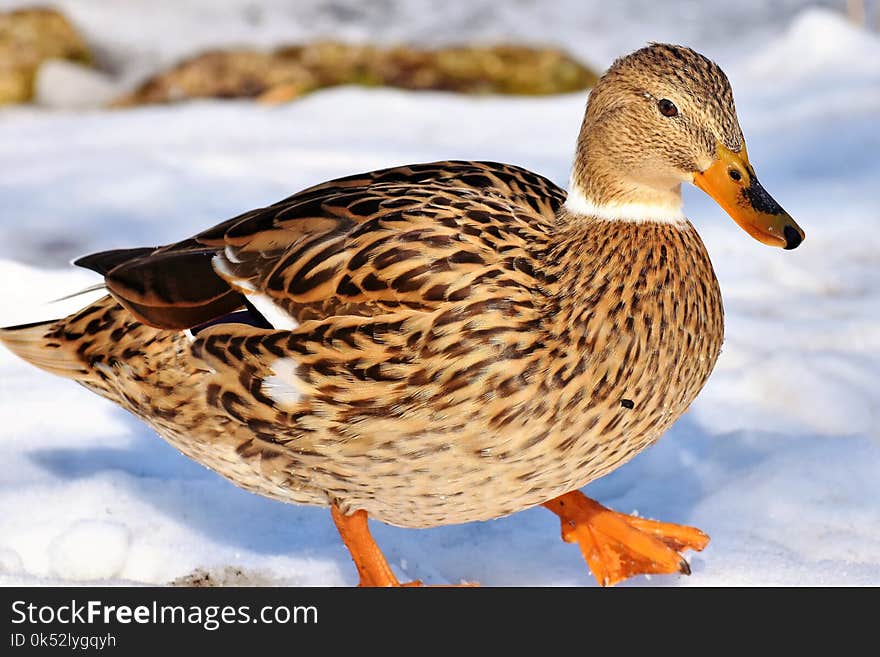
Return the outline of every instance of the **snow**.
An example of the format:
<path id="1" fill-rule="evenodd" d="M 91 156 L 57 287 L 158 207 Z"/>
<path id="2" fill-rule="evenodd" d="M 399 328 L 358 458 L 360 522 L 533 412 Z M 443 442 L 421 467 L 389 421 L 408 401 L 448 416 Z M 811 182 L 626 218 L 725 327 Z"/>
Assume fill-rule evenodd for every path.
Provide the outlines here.
<path id="1" fill-rule="evenodd" d="M 880 585 L 880 265 L 880 215 L 875 192 L 880 169 L 880 38 L 817 8 L 794 14 L 797 3 L 772 3 L 778 12 L 758 22 L 763 3 L 733 3 L 760 27 L 726 40 L 705 19 L 704 3 L 674 3 L 653 34 L 644 16 L 624 30 L 624 15 L 588 24 L 590 2 L 552 4 L 547 21 L 528 24 L 534 38 L 577 45 L 599 65 L 651 38 L 691 42 L 721 64 L 731 79 L 752 162 L 766 187 L 806 230 L 807 240 L 792 253 L 768 248 L 748 238 L 712 201 L 693 188 L 685 191 L 685 210 L 700 230 L 716 268 L 725 300 L 727 336 L 720 362 L 700 397 L 657 445 L 585 491 L 616 510 L 699 526 L 713 537 L 705 552 L 689 556 L 694 576 L 638 578 L 624 585 Z M 67 267 L 68 258 L 98 249 L 168 242 L 324 179 L 383 166 L 447 158 L 495 159 L 523 165 L 565 184 L 584 105 L 582 94 L 547 98 L 476 98 L 376 89 L 337 88 L 279 107 L 211 101 L 120 111 L 13 108 L 0 111 L 0 325 L 64 314 L 86 302 L 81 298 L 39 305 L 95 283 L 94 275 Z M 207 573 L 218 582 L 288 585 L 351 585 L 357 579 L 326 510 L 286 505 L 246 493 L 173 450 L 133 417 L 74 384 L 31 368 L 0 348 L 0 584 L 128 583 L 151 584 L 198 580 Z M 375 536 L 400 577 L 442 584 L 477 580 L 485 585 L 593 585 L 577 548 L 560 542 L 558 519 L 541 508 L 494 521 L 416 531 L 373 524 Z M 94 1 L 66 0 L 75 17 L 126 77 L 151 58 L 170 58 L 190 46 L 216 43 L 243 35 L 228 13 L 208 13 L 197 26 L 198 2 L 182 12 L 161 40 L 155 28 L 179 3 L 155 3 L 155 13 L 132 26 L 138 2 L 124 3 L 109 16 Z M 538 9 L 528 3 L 503 3 L 495 29 L 485 19 L 462 34 L 522 34 L 524 28 L 511 18 Z M 285 11 L 281 2 L 267 3 L 254 42 L 307 33 L 280 29 L 302 24 L 267 20 Z M 353 37 L 368 35 L 366 19 L 345 24 L 336 33 Z M 404 36 L 403 21 L 379 30 L 384 39 Z M 403 18 L 417 16 L 426 3 L 400 4 Z M 465 25 L 463 4 L 452 3 L 453 24 Z M 412 29 L 422 39 L 428 20 L 420 17 Z M 304 3 L 301 15 L 316 16 L 318 3 Z M 637 15 L 639 2 L 614 3 Z M 562 5 L 576 13 L 567 21 Z"/>
<path id="2" fill-rule="evenodd" d="M 121 572 L 128 558 L 130 535 L 126 525 L 118 522 L 91 519 L 78 521 L 58 535 L 50 544 L 48 550 L 50 572 L 57 577 L 69 579 L 82 582 L 113 578 Z"/>
<path id="3" fill-rule="evenodd" d="M 49 108 L 92 108 L 105 106 L 123 93 L 122 88 L 108 76 L 87 66 L 63 60 L 49 60 L 39 67 L 34 86 L 34 103 Z"/>

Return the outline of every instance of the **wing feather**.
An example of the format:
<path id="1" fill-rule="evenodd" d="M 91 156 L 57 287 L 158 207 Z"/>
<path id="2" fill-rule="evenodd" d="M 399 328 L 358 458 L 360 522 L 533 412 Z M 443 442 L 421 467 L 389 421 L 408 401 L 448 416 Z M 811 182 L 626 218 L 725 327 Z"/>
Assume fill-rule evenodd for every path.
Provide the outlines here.
<path id="1" fill-rule="evenodd" d="M 318 185 L 264 208 L 253 210 L 221 223 L 183 242 L 155 249 L 134 249 L 87 256 L 78 263 L 105 274 L 109 291 L 142 321 L 160 328 L 187 328 L 216 319 L 244 306 L 244 293 L 263 293 L 297 323 L 340 315 L 374 316 L 400 310 L 430 312 L 449 304 L 502 292 L 511 298 L 540 284 L 529 268 L 517 268 L 517 258 L 526 262 L 543 243 L 566 193 L 545 178 L 518 167 L 488 162 L 448 161 L 394 168 L 346 177 Z"/>

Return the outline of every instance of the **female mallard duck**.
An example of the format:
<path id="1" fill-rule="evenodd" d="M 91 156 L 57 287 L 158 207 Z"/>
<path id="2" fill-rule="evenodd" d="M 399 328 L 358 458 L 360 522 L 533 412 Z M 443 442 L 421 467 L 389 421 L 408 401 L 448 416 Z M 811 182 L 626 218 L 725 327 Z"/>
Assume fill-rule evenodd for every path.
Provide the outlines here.
<path id="1" fill-rule="evenodd" d="M 9 348 L 38 367 L 73 379 L 139 416 L 179 450 L 248 490 L 286 502 L 328 506 L 365 585 L 399 585 L 368 530 L 367 516 L 402 527 L 427 527 L 495 518 L 541 504 L 561 517 L 564 540 L 578 543 L 599 583 L 612 584 L 637 573 L 688 572 L 680 551 L 704 548 L 709 538 L 699 530 L 617 514 L 582 495 L 577 489 L 618 467 L 656 441 L 693 401 L 710 374 L 722 344 L 723 320 L 719 288 L 706 249 L 681 210 L 680 183 L 690 181 L 711 195 L 752 236 L 769 245 L 795 249 L 805 235 L 760 185 L 747 157 L 727 78 L 715 63 L 685 47 L 655 44 L 617 60 L 592 91 L 579 137 L 569 193 L 522 167 L 486 162 L 451 161 L 400 167 L 334 180 L 237 217 L 175 245 L 98 253 L 76 263 L 103 274 L 109 295 L 65 319 L 5 329 L 0 336 Z"/>

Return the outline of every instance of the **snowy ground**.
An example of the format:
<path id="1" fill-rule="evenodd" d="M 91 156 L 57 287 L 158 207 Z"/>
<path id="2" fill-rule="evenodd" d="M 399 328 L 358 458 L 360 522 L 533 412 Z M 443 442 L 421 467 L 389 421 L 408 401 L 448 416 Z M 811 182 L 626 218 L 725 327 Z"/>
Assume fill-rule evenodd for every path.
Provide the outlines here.
<path id="1" fill-rule="evenodd" d="M 727 312 L 727 341 L 716 370 L 698 401 L 657 446 L 586 490 L 615 509 L 700 526 L 714 538 L 708 550 L 691 558 L 694 577 L 638 578 L 632 584 L 730 585 L 793 584 L 880 584 L 880 231 L 876 186 L 880 173 L 880 40 L 822 11 L 802 13 L 772 39 L 748 38 L 712 46 L 711 34 L 684 24 L 680 33 L 637 36 L 693 40 L 728 70 L 752 161 L 765 185 L 807 232 L 807 241 L 794 253 L 771 249 L 752 241 L 698 190 L 686 191 L 686 208 L 705 239 L 720 279 Z M 235 102 L 208 102 L 116 112 L 70 112 L 7 108 L 0 113 L 0 325 L 33 318 L 34 299 L 49 299 L 88 285 L 95 278 L 63 266 L 71 255 L 98 249 L 166 242 L 329 177 L 395 164 L 454 157 L 501 160 L 524 165 L 565 184 L 585 99 L 580 95 L 538 99 L 478 98 L 343 88 L 318 93 L 292 105 L 270 108 Z M 246 572 L 232 581 L 298 585 L 352 585 L 356 575 L 325 510 L 288 506 L 245 493 L 171 449 L 139 422 L 76 385 L 30 368 L 0 348 L 0 584 L 168 582 L 202 568 L 228 580 L 230 566 Z M 477 580 L 486 585 L 589 585 L 593 582 L 576 548 L 560 541 L 557 519 L 537 508 L 493 522 L 417 531 L 375 525 L 375 535 L 401 576 L 435 583 Z M 598 65 L 636 45 L 621 30 L 596 44 Z"/>

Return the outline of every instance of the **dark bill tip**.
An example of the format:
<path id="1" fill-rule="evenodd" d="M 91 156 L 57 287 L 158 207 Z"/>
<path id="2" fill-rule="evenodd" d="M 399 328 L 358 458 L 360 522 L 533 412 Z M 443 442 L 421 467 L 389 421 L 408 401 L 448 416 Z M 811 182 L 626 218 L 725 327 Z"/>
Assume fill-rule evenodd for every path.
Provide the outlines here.
<path id="1" fill-rule="evenodd" d="M 791 250 L 797 248 L 803 240 L 803 238 L 799 231 L 791 225 L 787 225 L 784 229 L 784 235 L 786 242 L 785 250 Z"/>

